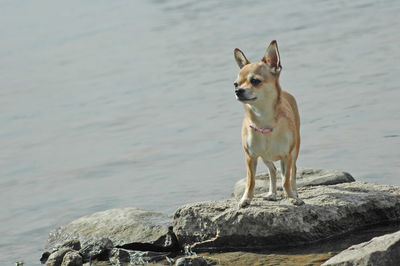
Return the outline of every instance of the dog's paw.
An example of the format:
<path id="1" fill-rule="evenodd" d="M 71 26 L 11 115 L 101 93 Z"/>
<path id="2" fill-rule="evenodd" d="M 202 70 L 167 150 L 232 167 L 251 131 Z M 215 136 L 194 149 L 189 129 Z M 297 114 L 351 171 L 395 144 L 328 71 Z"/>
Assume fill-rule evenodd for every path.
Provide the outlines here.
<path id="1" fill-rule="evenodd" d="M 299 198 L 289 198 L 289 202 L 294 205 L 298 206 L 306 204 L 304 202 L 304 201 Z"/>
<path id="2" fill-rule="evenodd" d="M 263 199 L 266 200 L 271 201 L 275 201 L 277 200 L 276 193 L 272 193 L 270 192 L 265 196 L 263 196 Z"/>
<path id="3" fill-rule="evenodd" d="M 239 208 L 243 208 L 248 206 L 250 205 L 251 199 L 241 199 L 238 205 Z"/>

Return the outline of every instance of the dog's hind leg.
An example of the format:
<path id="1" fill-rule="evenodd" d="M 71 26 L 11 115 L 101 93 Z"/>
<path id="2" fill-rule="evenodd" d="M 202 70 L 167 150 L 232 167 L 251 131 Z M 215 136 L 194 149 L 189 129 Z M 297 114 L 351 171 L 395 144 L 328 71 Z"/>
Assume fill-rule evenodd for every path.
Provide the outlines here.
<path id="1" fill-rule="evenodd" d="M 291 156 L 287 156 L 281 160 L 282 181 L 282 186 L 285 193 L 288 198 L 294 198 L 294 196 L 293 192 L 291 188 L 290 177 L 291 168 L 292 164 L 292 160 Z"/>
<path id="2" fill-rule="evenodd" d="M 239 207 L 244 207 L 250 204 L 251 201 L 254 195 L 255 180 L 255 176 L 257 164 L 257 157 L 251 157 L 247 154 L 246 153 L 246 158 L 247 178 L 246 189 L 239 203 Z"/>
<path id="3" fill-rule="evenodd" d="M 297 169 L 296 165 L 295 160 L 293 160 L 291 156 L 288 156 L 288 157 L 281 161 L 282 174 L 283 180 L 282 184 L 286 195 L 289 199 L 292 204 L 297 205 L 302 205 L 305 203 L 299 198 L 298 197 L 297 192 L 296 179 L 296 175 Z"/>
<path id="4" fill-rule="evenodd" d="M 303 205 L 304 203 L 304 201 L 299 198 L 297 190 L 296 178 L 297 170 L 296 162 L 297 161 L 293 160 L 291 173 L 291 177 L 290 184 L 291 182 L 291 187 L 293 191 L 295 198 L 292 199 L 292 203 L 295 205 Z"/>
<path id="5" fill-rule="evenodd" d="M 282 183 L 282 187 L 288 199 L 289 198 L 291 202 L 292 203 L 296 205 L 301 205 L 301 203 L 297 202 L 297 198 L 293 192 L 291 184 L 291 176 L 293 164 L 293 161 L 292 156 L 289 155 L 281 160 Z"/>
<path id="6" fill-rule="evenodd" d="M 269 190 L 268 194 L 263 198 L 266 200 L 275 201 L 276 199 L 276 168 L 273 162 L 263 159 L 263 160 L 269 171 L 269 177 L 270 175 L 269 184 Z"/>

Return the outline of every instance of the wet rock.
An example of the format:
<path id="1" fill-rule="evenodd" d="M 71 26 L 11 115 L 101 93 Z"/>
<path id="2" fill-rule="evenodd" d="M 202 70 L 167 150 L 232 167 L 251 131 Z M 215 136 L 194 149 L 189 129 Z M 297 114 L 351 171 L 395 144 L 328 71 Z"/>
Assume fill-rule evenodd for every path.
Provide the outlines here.
<path id="1" fill-rule="evenodd" d="M 150 263 L 153 263 L 167 258 L 171 254 L 168 252 L 162 252 L 144 251 L 131 251 L 130 253 L 131 259 L 131 263 L 134 265 L 138 265 Z"/>
<path id="2" fill-rule="evenodd" d="M 121 248 L 129 250 L 142 251 L 166 252 L 178 252 L 182 250 L 182 249 L 176 236 L 174 232 L 173 233 L 173 228 L 171 225 L 168 229 L 168 233 L 165 235 L 161 237 L 156 241 L 153 243 L 147 243 L 137 242 L 129 243 L 122 245 L 117 245 L 116 248 Z"/>
<path id="3" fill-rule="evenodd" d="M 302 187 L 322 185 L 332 185 L 336 184 L 354 182 L 354 178 L 348 173 L 342 171 L 334 170 L 316 169 L 308 168 L 298 168 L 296 177 L 297 183 L 298 188 Z M 267 193 L 269 188 L 269 173 L 263 173 L 255 177 L 255 195 Z M 246 178 L 240 180 L 236 183 L 234 188 L 233 197 L 240 198 L 243 194 L 245 189 L 246 183 Z M 282 187 L 280 185 L 282 182 L 280 169 L 277 169 L 277 189 L 282 191 Z"/>
<path id="4" fill-rule="evenodd" d="M 51 254 L 51 253 L 47 251 L 43 253 L 40 259 L 40 261 L 42 264 L 46 263 L 46 262 Z"/>
<path id="5" fill-rule="evenodd" d="M 400 265 L 400 231 L 394 233 L 374 238 L 367 242 L 352 246 L 345 250 L 341 252 L 324 263 L 323 265 L 329 266 L 340 265 L 368 265 L 372 266 L 391 265 L 395 266 Z"/>
<path id="6" fill-rule="evenodd" d="M 81 256 L 79 252 L 77 251 L 69 251 L 71 252 L 67 252 L 63 258 L 63 260 L 61 266 L 81 266 L 83 265 L 83 261 Z"/>
<path id="7" fill-rule="evenodd" d="M 118 248 L 114 248 L 111 252 L 109 260 L 113 265 L 118 265 L 124 263 L 130 263 L 130 265 L 142 265 L 150 263 L 155 263 L 162 260 L 167 259 L 169 258 L 170 254 L 171 253 L 165 252 L 142 251 L 135 251 L 122 249 Z"/>
<path id="8" fill-rule="evenodd" d="M 196 256 L 193 256 L 189 257 L 183 257 L 176 260 L 175 266 L 185 266 L 189 265 L 194 266 L 205 266 L 209 265 L 206 260 L 202 257 Z"/>
<path id="9" fill-rule="evenodd" d="M 156 262 L 160 260 L 167 259 L 168 261 L 168 257 L 175 257 L 182 249 L 173 230 L 172 226 L 168 228 L 168 232 L 165 236 L 161 237 L 153 243 L 147 243 L 137 242 L 129 243 L 122 245 L 117 245 L 113 251 L 111 256 L 113 261 L 116 262 L 125 260 L 129 259 L 132 263 L 137 264 Z"/>
<path id="10" fill-rule="evenodd" d="M 377 224 L 388 221 L 400 221 L 400 187 L 361 182 L 354 182 L 327 186 L 316 186 L 299 188 L 300 197 L 305 201 L 305 205 L 297 206 L 290 204 L 288 200 L 284 199 L 277 201 L 267 201 L 259 196 L 255 197 L 248 208 L 238 208 L 237 200 L 234 199 L 196 203 L 186 205 L 177 210 L 174 216 L 174 230 L 181 244 L 191 245 L 193 251 L 242 250 L 250 250 L 268 248 L 285 247 L 309 243 L 351 231 L 365 226 Z"/>
<path id="11" fill-rule="evenodd" d="M 46 262 L 46 265 L 49 266 L 60 266 L 63 261 L 65 254 L 73 250 L 69 248 L 65 248 L 58 250 L 52 253 L 51 253 Z"/>
<path id="12" fill-rule="evenodd" d="M 101 238 L 107 238 L 111 240 L 114 245 L 122 245 L 126 243 L 137 242 L 146 242 L 151 243 L 156 241 L 163 237 L 167 234 L 171 219 L 163 214 L 149 211 L 142 210 L 135 208 L 120 208 L 99 212 L 86 216 L 82 217 L 67 224 L 53 231 L 49 235 L 48 240 L 45 248 L 49 250 L 56 247 L 62 246 L 65 242 L 78 239 L 83 247 L 88 245 Z"/>
<path id="13" fill-rule="evenodd" d="M 114 248 L 111 252 L 110 259 L 111 262 L 118 265 L 121 263 L 126 263 L 131 261 L 130 256 L 130 252 L 127 250 L 118 248 Z"/>
<path id="14" fill-rule="evenodd" d="M 111 240 L 107 238 L 103 238 L 98 240 L 97 240 L 83 247 L 79 252 L 81 255 L 84 262 L 90 261 L 93 260 L 108 260 L 110 255 L 110 253 L 113 248 L 113 244 Z"/>

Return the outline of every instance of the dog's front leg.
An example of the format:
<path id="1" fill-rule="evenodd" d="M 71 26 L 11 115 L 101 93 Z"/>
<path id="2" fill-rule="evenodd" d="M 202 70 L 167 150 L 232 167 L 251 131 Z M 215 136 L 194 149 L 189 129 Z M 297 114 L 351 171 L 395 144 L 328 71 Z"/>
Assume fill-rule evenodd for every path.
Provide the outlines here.
<path id="1" fill-rule="evenodd" d="M 255 180 L 255 176 L 257 164 L 257 157 L 253 157 L 249 156 L 246 152 L 246 158 L 247 178 L 246 189 L 239 203 L 239 207 L 244 207 L 250 204 L 251 201 L 254 195 Z"/>
<path id="2" fill-rule="evenodd" d="M 292 164 L 291 175 L 291 179 L 290 184 L 291 182 L 291 187 L 295 197 L 298 198 L 299 196 L 298 197 L 297 187 L 296 178 L 297 170 L 296 161 L 294 160 Z"/>
<path id="3" fill-rule="evenodd" d="M 264 197 L 265 200 L 276 201 L 276 196 L 277 192 L 276 185 L 276 168 L 273 162 L 263 159 L 263 160 L 269 171 L 269 178 L 270 176 L 269 183 L 269 190 L 268 194 Z"/>

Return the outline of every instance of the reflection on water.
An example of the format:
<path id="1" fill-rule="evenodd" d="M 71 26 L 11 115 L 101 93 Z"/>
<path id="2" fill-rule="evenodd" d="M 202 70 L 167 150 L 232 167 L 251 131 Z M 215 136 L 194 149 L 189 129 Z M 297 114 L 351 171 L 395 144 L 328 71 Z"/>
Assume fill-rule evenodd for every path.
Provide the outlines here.
<path id="1" fill-rule="evenodd" d="M 320 265 L 327 260 L 343 250 L 348 248 L 353 245 L 359 244 L 368 241 L 374 237 L 396 232 L 399 228 L 399 223 L 389 223 L 371 227 L 373 228 L 365 228 L 339 236 L 315 243 L 302 246 L 298 246 L 284 249 L 280 248 L 269 250 L 264 250 L 257 252 L 231 252 L 225 253 L 203 254 L 204 255 L 209 256 L 217 261 L 219 265 L 251 265 L 263 263 L 270 265 Z"/>
<path id="2" fill-rule="evenodd" d="M 113 207 L 134 206 L 172 213 L 177 206 L 186 202 L 229 197 L 236 180 L 245 174 L 240 138 L 240 130 L 243 108 L 234 98 L 232 83 L 238 71 L 231 52 L 236 47 L 242 48 L 250 60 L 259 60 L 271 39 L 278 39 L 283 67 L 280 85 L 296 96 L 300 108 L 302 123 L 302 144 L 298 166 L 341 169 L 351 173 L 359 180 L 400 185 L 399 170 L 400 119 L 398 105 L 399 63 L 399 6 L 396 1 L 316 2 L 312 3 L 257 1 L 253 3 L 187 0 L 139 2 L 135 1 L 62 3 L 25 1 L 21 2 L 2 0 L 0 4 L 0 30 L 2 34 L 0 45 L 0 148 L 0 235 L 0 262 L 6 265 L 23 258 L 29 264 L 36 262 L 49 230 L 82 215 Z"/>

